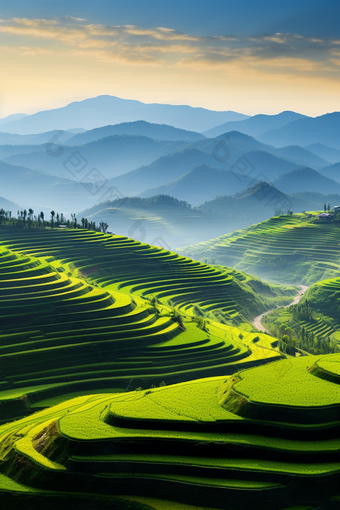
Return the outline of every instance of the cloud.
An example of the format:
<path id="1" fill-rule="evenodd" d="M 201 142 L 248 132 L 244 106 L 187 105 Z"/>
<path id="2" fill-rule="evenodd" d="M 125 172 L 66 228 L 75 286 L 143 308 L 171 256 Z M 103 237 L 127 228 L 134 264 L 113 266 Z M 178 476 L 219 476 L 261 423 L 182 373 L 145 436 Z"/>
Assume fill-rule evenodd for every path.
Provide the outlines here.
<path id="1" fill-rule="evenodd" d="M 32 56 L 49 55 L 53 54 L 53 51 L 49 49 L 37 47 L 30 46 L 30 47 L 23 46 L 17 47 L 1 46 L 2 51 L 7 51 L 13 53 L 18 54 L 21 56 Z"/>
<path id="2" fill-rule="evenodd" d="M 157 65 L 161 66 L 168 65 L 180 67 L 228 67 L 234 60 L 255 67 L 273 68 L 273 72 L 293 72 L 314 73 L 321 69 L 325 69 L 329 72 L 339 72 L 338 51 L 340 43 L 339 39 L 308 37 L 297 34 L 274 33 L 253 37 L 237 37 L 231 34 L 225 34 L 210 36 L 199 36 L 185 33 L 166 27 L 145 28 L 133 25 L 122 25 L 118 26 L 87 23 L 85 19 L 66 16 L 59 19 L 39 19 L 15 18 L 8 20 L 0 20 L 0 35 L 20 36 L 20 48 L 26 47 L 27 55 L 32 40 L 32 55 L 38 54 L 37 47 L 46 48 L 48 44 L 53 46 L 54 51 L 71 53 L 101 60 L 107 62 L 121 62 L 125 64 Z M 43 39 L 44 43 L 38 45 L 35 39 Z M 24 37 L 25 45 L 21 44 Z"/>

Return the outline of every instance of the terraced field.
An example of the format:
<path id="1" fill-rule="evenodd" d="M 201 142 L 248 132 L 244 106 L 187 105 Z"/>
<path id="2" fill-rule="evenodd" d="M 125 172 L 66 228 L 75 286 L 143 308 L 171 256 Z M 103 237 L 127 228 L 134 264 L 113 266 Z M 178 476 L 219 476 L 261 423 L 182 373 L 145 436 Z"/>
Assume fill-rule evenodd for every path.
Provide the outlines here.
<path id="1" fill-rule="evenodd" d="M 226 314 L 225 309 L 234 303 L 230 317 L 236 316 L 243 305 L 249 303 L 252 310 L 268 306 L 271 299 L 288 299 L 294 288 L 270 287 L 233 270 L 221 271 L 163 250 L 120 237 L 79 230 L 67 231 L 57 230 L 25 231 L 3 230 L 0 234 L 2 245 L 0 249 L 0 390 L 1 421 L 27 414 L 33 409 L 56 403 L 65 398 L 95 390 L 123 391 L 140 387 L 144 388 L 165 383 L 172 383 L 206 376 L 233 373 L 239 364 L 251 366 L 279 356 L 276 339 L 260 334 L 260 341 L 251 342 L 259 335 L 207 320 L 204 330 L 198 328 L 190 314 L 196 302 L 204 309 Z M 179 322 L 174 315 L 174 309 L 167 304 L 170 297 L 185 313 Z M 160 303 L 153 306 L 145 296 L 158 295 Z M 255 299 L 256 284 L 264 292 Z"/>
<path id="2" fill-rule="evenodd" d="M 84 230 L 35 230 L 11 231 L 7 229 L 0 232 L 0 243 L 7 248 L 21 254 L 44 258 L 46 263 L 50 263 L 59 271 L 84 278 L 89 282 L 109 290 L 148 297 L 155 296 L 164 304 L 171 302 L 180 310 L 191 313 L 195 305 L 199 305 L 204 312 L 219 311 L 229 319 L 244 315 L 248 320 L 269 307 L 271 302 L 289 302 L 296 289 L 278 286 L 268 286 L 257 279 L 235 270 L 226 268 L 222 271 L 171 252 L 120 236 L 107 235 Z"/>
<path id="3" fill-rule="evenodd" d="M 202 243 L 184 248 L 183 253 L 197 260 L 214 258 L 218 262 L 261 277 L 284 283 L 302 283 L 308 285 L 324 279 L 338 278 L 340 274 L 340 254 L 339 250 L 340 238 L 340 228 L 334 224 L 320 223 L 316 218 L 316 213 L 308 214 L 295 214 L 291 216 L 279 216 L 242 230 Z"/>
<path id="4" fill-rule="evenodd" d="M 248 335 L 244 343 L 239 338 L 240 330 L 212 323 L 203 332 L 189 316 L 182 326 L 172 318 L 170 308 L 162 307 L 154 313 L 148 301 L 112 290 L 108 291 L 89 284 L 83 279 L 68 276 L 64 271 L 58 271 L 43 258 L 38 258 L 31 255 L 21 255 L 7 249 L 0 249 L 0 322 L 1 326 L 0 347 L 1 390 L 0 395 L 1 421 L 29 413 L 31 407 L 39 407 L 39 401 L 43 400 L 42 406 L 51 405 L 50 400 L 70 393 L 109 388 L 113 391 L 120 391 L 169 382 L 181 381 L 209 375 L 234 372 L 239 362 L 251 366 L 271 357 L 277 358 L 281 354 L 270 345 L 276 340 L 262 334 L 262 348 L 251 350 L 254 333 Z"/>
<path id="5" fill-rule="evenodd" d="M 123 510 L 173 509 L 178 504 L 216 509 L 292 510 L 299 505 L 306 510 L 326 502 L 336 506 L 340 500 L 339 483 L 340 355 L 283 359 L 276 339 L 252 330 L 248 320 L 271 306 L 292 300 L 297 288 L 266 284 L 238 270 L 209 266 L 170 252 L 122 237 L 81 230 L 3 230 L 0 235 L 0 500 L 4 508 L 51 509 L 98 509 Z M 203 323 L 197 320 L 196 313 L 203 314 Z"/>
<path id="6" fill-rule="evenodd" d="M 117 394 L 104 393 L 77 397 L 17 421 L 0 426 L 0 481 L 5 502 L 12 503 L 15 494 L 25 493 L 25 503 L 42 509 L 42 504 L 54 505 L 54 501 L 69 501 L 73 508 L 78 508 L 80 494 L 86 494 L 88 508 L 99 508 L 107 498 L 114 496 L 111 508 L 120 508 L 121 502 L 144 501 L 145 505 L 152 497 L 203 507 L 242 510 L 249 506 L 253 509 L 280 510 L 291 508 L 336 508 L 339 501 L 340 453 L 339 418 L 340 414 L 339 355 L 328 355 L 283 360 L 246 370 L 228 377 L 212 377 L 155 389 Z"/>

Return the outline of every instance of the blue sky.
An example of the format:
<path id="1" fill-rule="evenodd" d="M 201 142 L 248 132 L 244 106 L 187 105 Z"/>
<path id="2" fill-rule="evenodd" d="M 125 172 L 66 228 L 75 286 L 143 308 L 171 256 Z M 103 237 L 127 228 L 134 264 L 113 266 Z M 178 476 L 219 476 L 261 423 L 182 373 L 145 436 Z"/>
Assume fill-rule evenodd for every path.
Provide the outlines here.
<path id="1" fill-rule="evenodd" d="M 174 0 L 170 2 L 130 0 L 122 2 L 99 0 L 94 2 L 55 0 L 28 1 L 14 0 L 0 6 L 0 39 L 2 70 L 0 78 L 0 117 L 20 111 L 31 112 L 52 107 L 61 106 L 71 101 L 101 94 L 109 94 L 150 102 L 162 102 L 174 104 L 187 104 L 220 110 L 234 110 L 249 114 L 260 113 L 275 113 L 288 108 L 312 115 L 340 109 L 340 1 L 287 1 L 279 4 L 272 1 L 196 1 Z"/>
<path id="2" fill-rule="evenodd" d="M 174 0 L 167 2 L 156 0 L 133 0 L 119 1 L 97 0 L 93 3 L 80 0 L 35 0 L 28 2 L 24 0 L 12 0 L 6 4 L 4 2 L 0 9 L 0 15 L 7 18 L 18 17 L 61 17 L 66 15 L 85 18 L 95 23 L 122 24 L 133 24 L 147 27 L 162 26 L 186 32 L 202 35 L 212 35 L 228 33 L 239 35 L 255 35 L 263 33 L 287 32 L 310 36 L 321 36 L 338 37 L 340 33 L 340 3 L 333 0 L 326 0 L 322 2 L 314 0 L 306 0 L 278 2 L 271 0 L 240 0 L 236 1 L 224 0 L 210 1 Z"/>

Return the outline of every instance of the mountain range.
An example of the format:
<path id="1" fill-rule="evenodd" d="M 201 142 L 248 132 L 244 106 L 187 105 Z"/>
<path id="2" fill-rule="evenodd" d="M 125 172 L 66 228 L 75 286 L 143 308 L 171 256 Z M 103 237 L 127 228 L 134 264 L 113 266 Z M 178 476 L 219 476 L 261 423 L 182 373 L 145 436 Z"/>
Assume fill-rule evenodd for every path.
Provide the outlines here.
<path id="1" fill-rule="evenodd" d="M 300 114 L 292 111 L 284 111 L 275 115 L 269 115 L 259 114 L 244 120 L 230 121 L 206 131 L 202 133 L 208 137 L 216 137 L 230 131 L 235 131 L 252 136 L 256 138 L 266 133 L 271 130 L 280 128 L 291 122 L 302 118 L 306 118 L 306 116 Z"/>
<path id="2" fill-rule="evenodd" d="M 39 112 L 25 117 L 2 124 L 2 130 L 9 133 L 26 134 L 49 131 L 56 129 L 68 130 L 72 128 L 78 128 L 91 129 L 114 124 L 143 120 L 151 123 L 166 124 L 183 129 L 201 132 L 228 121 L 246 119 L 246 115 L 230 111 L 216 111 L 184 105 L 148 104 L 135 100 L 124 99 L 108 95 L 103 95 L 97 97 L 73 102 L 63 107 Z"/>

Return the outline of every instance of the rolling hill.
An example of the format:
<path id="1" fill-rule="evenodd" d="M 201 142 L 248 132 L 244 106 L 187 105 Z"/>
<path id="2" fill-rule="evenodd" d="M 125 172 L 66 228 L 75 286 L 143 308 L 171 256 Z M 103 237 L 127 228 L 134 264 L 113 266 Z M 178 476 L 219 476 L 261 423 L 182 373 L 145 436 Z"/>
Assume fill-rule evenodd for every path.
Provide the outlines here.
<path id="1" fill-rule="evenodd" d="M 340 229 L 336 223 L 318 220 L 316 212 L 287 215 L 277 216 L 239 231 L 202 243 L 184 248 L 183 253 L 198 260 L 205 258 L 214 258 L 218 263 L 227 265 L 254 274 L 271 281 L 298 283 L 309 285 L 318 281 L 340 277 L 339 251 Z"/>
<path id="2" fill-rule="evenodd" d="M 21 207 L 17 204 L 3 197 L 0 197 L 0 209 L 4 209 L 7 213 L 7 211 L 11 211 L 13 216 L 20 208 Z"/>
<path id="3" fill-rule="evenodd" d="M 240 218 L 231 214 L 224 215 L 195 208 L 170 196 L 159 195 L 147 198 L 133 197 L 97 204 L 76 214 L 79 219 L 83 217 L 98 224 L 103 220 L 109 225 L 108 230 L 121 235 L 126 235 L 135 239 L 173 249 L 188 243 L 195 243 L 219 236 L 226 231 L 232 231 L 245 226 L 249 223 L 248 219 Z"/>
<path id="4" fill-rule="evenodd" d="M 230 131 L 237 131 L 255 137 L 255 138 L 265 133 L 270 130 L 280 128 L 291 122 L 303 118 L 307 117 L 292 111 L 285 111 L 275 115 L 266 115 L 262 114 L 256 115 L 247 119 L 241 120 L 230 121 L 206 131 L 202 133 L 208 137 L 213 138 Z"/>
<path id="5" fill-rule="evenodd" d="M 306 191 L 313 192 L 319 192 L 325 194 L 335 193 L 340 194 L 340 184 L 332 179 L 329 178 L 316 171 L 309 168 L 303 168 L 289 172 L 274 180 L 275 186 L 285 193 L 292 194 Z"/>
<path id="6" fill-rule="evenodd" d="M 173 126 L 177 128 L 200 132 L 227 121 L 245 119 L 246 115 L 230 111 L 223 112 L 178 105 L 146 104 L 139 101 L 123 99 L 113 96 L 104 95 L 72 103 L 64 107 L 36 113 L 15 121 L 4 123 L 1 128 L 8 133 L 27 134 L 48 131 L 55 129 L 83 128 L 88 130 L 109 125 L 142 120 L 152 123 L 165 124 Z"/>
<path id="7" fill-rule="evenodd" d="M 266 220 L 275 215 L 277 212 L 291 210 L 295 212 L 301 212 L 305 210 L 323 210 L 325 203 L 340 204 L 340 195 L 324 195 L 320 193 L 308 192 L 298 194 L 291 196 L 283 193 L 266 182 L 260 182 L 233 195 L 221 196 L 195 207 L 166 195 L 152 196 L 148 198 L 134 197 L 128 197 L 111 201 L 102 202 L 77 213 L 77 218 L 85 217 L 99 224 L 101 220 L 109 224 L 108 229 L 122 235 L 126 235 L 151 244 L 159 244 L 173 248 L 205 241 L 236 230 L 244 228 L 251 224 Z"/>
<path id="8" fill-rule="evenodd" d="M 67 141 L 67 145 L 82 145 L 110 136 L 118 135 L 139 136 L 145 136 L 157 140 L 175 141 L 182 140 L 195 142 L 194 141 L 205 139 L 204 135 L 195 132 L 177 128 L 163 124 L 152 124 L 145 121 L 137 121 L 133 122 L 128 122 L 115 125 L 110 125 L 87 131 L 76 135 Z"/>
<path id="9" fill-rule="evenodd" d="M 340 150 L 340 112 L 334 112 L 314 118 L 302 118 L 289 123 L 279 129 L 271 130 L 258 137 L 261 142 L 270 144 L 278 147 L 282 147 L 288 145 L 298 145 L 303 147 L 319 143 Z"/>
<path id="10" fill-rule="evenodd" d="M 74 398 L 37 413 L 33 423 L 27 418 L 2 426 L 0 447 L 7 453 L 3 466 L 5 473 L 1 480 L 4 487 L 3 501 L 10 507 L 24 490 L 23 502 L 36 507 L 41 500 L 53 510 L 61 506 L 73 509 L 106 507 L 110 509 L 149 510 L 153 508 L 177 508 L 176 503 L 207 508 L 243 510 L 248 507 L 265 510 L 302 509 L 315 509 L 321 501 L 324 508 L 337 508 L 339 500 L 338 477 L 340 465 L 338 460 L 339 442 L 338 419 L 340 395 L 338 380 L 339 355 L 313 356 L 282 360 L 246 370 L 240 369 L 234 376 L 214 377 L 148 390 L 113 394 L 105 393 Z M 330 376 L 328 380 L 321 375 L 326 370 Z M 24 462 L 26 469 L 18 469 Z"/>
<path id="11" fill-rule="evenodd" d="M 336 163 L 333 163 L 335 164 L 322 168 L 319 172 L 326 177 L 331 179 L 337 182 L 338 184 L 340 181 L 340 162 Z"/>
<path id="12" fill-rule="evenodd" d="M 174 253 L 120 236 L 82 230 L 0 227 L 1 376 L 0 387 L 0 495 L 2 504 L 11 507 L 66 509 L 96 508 L 145 510 L 176 507 L 176 503 L 222 510 L 252 508 L 275 510 L 316 507 L 320 502 L 336 508 L 340 498 L 338 483 L 339 469 L 339 354 L 293 357 L 280 353 L 277 339 L 254 331 L 249 323 L 255 315 L 275 305 L 289 302 L 297 288 L 280 285 L 269 285 L 236 269 L 209 266 Z M 314 218 L 296 215 L 276 218 L 228 238 L 234 249 L 244 250 L 253 240 L 252 253 L 267 269 L 273 259 L 279 264 L 278 249 L 288 254 L 293 240 L 309 255 L 309 265 L 315 273 L 316 259 L 327 245 L 328 270 L 333 270 L 338 240 L 327 225 L 313 223 Z M 266 252 L 260 238 L 267 235 L 278 241 Z M 315 247 L 309 247 L 313 234 Z"/>
<path id="13" fill-rule="evenodd" d="M 81 166 L 86 165 L 88 173 L 94 167 L 108 179 L 123 174 L 136 168 L 143 164 L 148 164 L 164 155 L 181 150 L 188 144 L 184 141 L 171 142 L 163 141 L 158 141 L 142 136 L 120 136 L 116 135 L 105 138 L 82 145 L 69 147 L 65 145 L 59 157 L 51 157 L 47 151 L 45 146 L 38 146 L 34 152 L 33 146 L 29 153 L 15 155 L 4 158 L 3 161 L 15 165 L 20 165 L 40 171 L 46 172 L 50 175 L 60 175 L 67 178 L 73 178 L 77 177 L 76 171 L 70 173 L 68 166 L 73 170 L 72 164 L 66 163 L 66 169 L 64 165 L 65 161 L 72 159 L 76 153 L 76 159 L 81 159 Z M 52 152 L 56 150 L 53 145 Z M 84 177 L 79 172 L 79 176 Z"/>
<path id="14" fill-rule="evenodd" d="M 25 117 L 28 114 L 21 113 L 17 113 L 19 114 L 12 114 L 7 116 L 0 119 L 0 125 L 6 124 L 13 121 L 19 120 Z"/>
<path id="15" fill-rule="evenodd" d="M 331 163 L 335 163 L 340 161 L 340 150 L 329 147 L 323 144 L 317 143 L 310 145 L 304 148 L 306 149 Z"/>
<path id="16" fill-rule="evenodd" d="M 52 138 L 56 137 L 56 140 L 62 141 L 64 143 L 69 139 L 74 137 L 75 133 L 83 130 L 76 130 L 65 131 L 61 132 L 57 130 L 36 134 L 22 135 L 0 132 L 0 146 L 27 146 L 45 144 L 51 140 Z M 28 147 L 26 152 L 32 151 L 32 147 L 30 148 Z M 18 150 L 22 152 L 22 150 L 18 147 Z M 16 149 L 13 147 L 13 151 Z"/>
<path id="17" fill-rule="evenodd" d="M 180 200 L 187 201 L 193 205 L 197 205 L 208 200 L 210 200 L 220 195 L 231 195 L 245 188 L 242 176 L 228 170 L 221 170 L 209 167 L 205 165 L 199 165 L 186 174 L 171 182 L 161 186 L 149 189 L 140 194 L 141 197 L 149 197 L 161 194 L 170 195 Z"/>
<path id="18" fill-rule="evenodd" d="M 61 177 L 52 176 L 20 166 L 12 165 L 0 161 L 0 169 L 1 191 L 10 201 L 16 201 L 20 203 L 22 208 L 33 208 L 36 214 L 42 210 L 49 213 L 54 207 L 65 214 L 69 214 L 74 212 L 83 208 L 85 204 L 94 203 L 95 199 L 88 191 L 83 184 Z"/>

